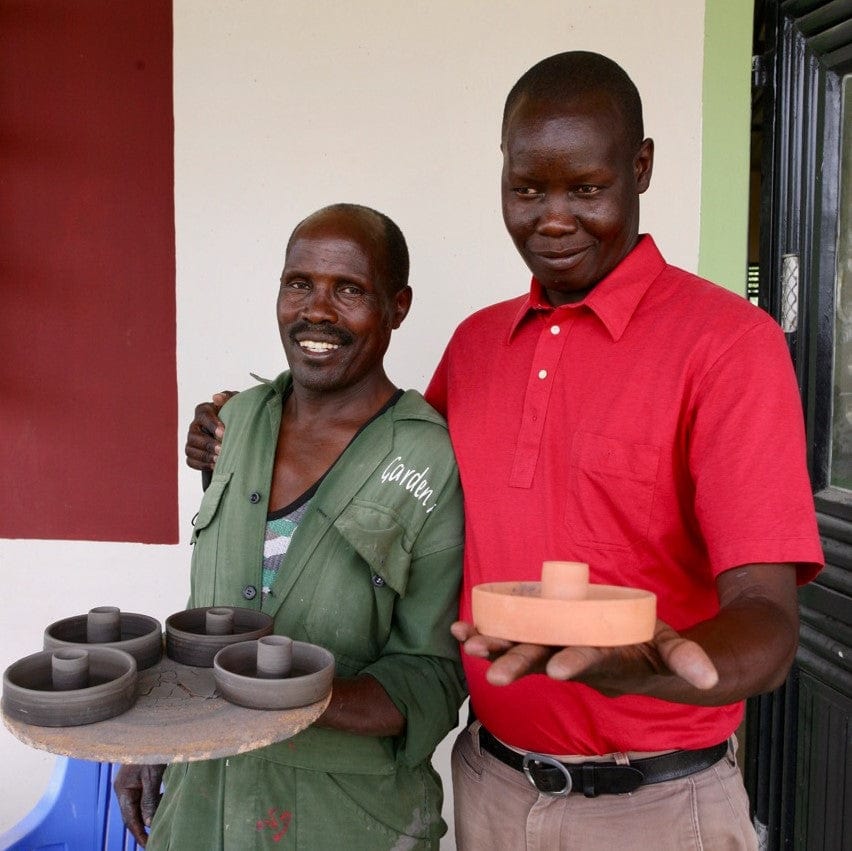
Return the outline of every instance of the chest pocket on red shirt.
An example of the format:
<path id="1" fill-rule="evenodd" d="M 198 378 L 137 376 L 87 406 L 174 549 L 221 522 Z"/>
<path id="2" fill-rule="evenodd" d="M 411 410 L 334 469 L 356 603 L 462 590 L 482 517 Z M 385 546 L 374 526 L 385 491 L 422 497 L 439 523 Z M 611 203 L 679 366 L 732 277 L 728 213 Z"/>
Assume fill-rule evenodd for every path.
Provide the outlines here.
<path id="1" fill-rule="evenodd" d="M 627 548 L 646 537 L 649 528 L 660 453 L 659 447 L 647 444 L 637 444 L 587 432 L 577 432 L 573 442 L 570 463 L 570 484 L 564 519 L 571 536 L 577 543 L 609 548 Z"/>

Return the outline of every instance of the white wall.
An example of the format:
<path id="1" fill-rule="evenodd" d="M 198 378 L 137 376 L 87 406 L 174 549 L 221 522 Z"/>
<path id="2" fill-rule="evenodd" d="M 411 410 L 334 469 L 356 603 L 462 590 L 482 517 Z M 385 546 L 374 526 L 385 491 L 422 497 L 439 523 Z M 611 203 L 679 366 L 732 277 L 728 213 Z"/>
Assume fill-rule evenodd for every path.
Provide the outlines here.
<path id="1" fill-rule="evenodd" d="M 700 115 L 704 3 L 675 0 L 503 0 L 431 0 L 343 2 L 332 0 L 174 0 L 174 55 L 179 417 L 175 464 L 181 464 L 180 495 L 182 543 L 174 547 L 71 542 L 0 541 L 0 566 L 5 586 L 0 605 L 2 667 L 39 648 L 45 624 L 107 603 L 163 619 L 185 603 L 189 555 L 186 535 L 200 495 L 198 477 L 182 465 L 182 444 L 194 404 L 219 388 L 247 386 L 249 370 L 272 376 L 284 366 L 273 311 L 284 246 L 292 226 L 304 215 L 332 201 L 354 201 L 379 208 L 399 222 L 410 244 L 415 301 L 412 313 L 394 339 L 387 361 L 389 374 L 400 385 L 423 389 L 455 324 L 471 310 L 525 290 L 529 277 L 503 230 L 499 205 L 499 126 L 504 96 L 519 75 L 538 59 L 565 49 L 593 49 L 612 56 L 629 70 L 645 99 L 646 133 L 656 139 L 657 160 L 652 187 L 643 204 L 643 229 L 653 232 L 670 261 L 694 270 L 697 262 L 700 158 Z M 0 735 L 0 832 L 16 822 L 39 799 L 54 757 L 23 746 L 3 728 Z M 144 406 L 128 427 L 128 449 L 132 451 L 134 429 L 144 428 Z"/>

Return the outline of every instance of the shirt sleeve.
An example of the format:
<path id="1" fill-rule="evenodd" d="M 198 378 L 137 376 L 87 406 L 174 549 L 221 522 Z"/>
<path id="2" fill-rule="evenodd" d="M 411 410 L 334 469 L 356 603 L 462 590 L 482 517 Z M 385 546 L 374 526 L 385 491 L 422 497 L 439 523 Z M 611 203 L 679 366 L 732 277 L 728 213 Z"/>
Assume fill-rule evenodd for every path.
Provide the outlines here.
<path id="1" fill-rule="evenodd" d="M 450 633 L 450 626 L 457 617 L 463 546 L 463 509 L 458 478 L 446 486 L 440 500 L 419 534 L 412 553 L 412 561 L 405 594 L 397 601 L 391 633 L 380 658 L 361 671 L 377 679 L 406 720 L 405 730 L 397 742 L 397 758 L 412 767 L 428 758 L 436 746 L 457 723 L 458 709 L 466 695 L 457 642 Z"/>
<path id="2" fill-rule="evenodd" d="M 449 350 L 448 346 L 441 359 L 425 392 L 424 397 L 428 403 L 446 418 L 447 416 L 447 381 Z"/>
<path id="3" fill-rule="evenodd" d="M 775 323 L 765 321 L 746 331 L 711 363 L 701 377 L 693 400 L 689 446 L 689 462 L 694 482 L 696 515 L 706 544 L 714 575 L 744 563 L 796 562 L 800 584 L 808 581 L 818 572 L 823 560 L 819 542 L 812 492 L 807 471 L 803 413 L 793 368 L 783 335 Z"/>

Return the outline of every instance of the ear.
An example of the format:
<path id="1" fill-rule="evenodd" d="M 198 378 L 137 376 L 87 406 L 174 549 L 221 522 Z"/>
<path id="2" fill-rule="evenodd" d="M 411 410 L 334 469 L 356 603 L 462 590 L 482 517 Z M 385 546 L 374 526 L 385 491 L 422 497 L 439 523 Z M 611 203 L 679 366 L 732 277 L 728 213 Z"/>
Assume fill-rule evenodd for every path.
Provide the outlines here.
<path id="1" fill-rule="evenodd" d="M 395 294 L 393 298 L 391 316 L 392 323 L 391 328 L 398 329 L 406 317 L 410 309 L 413 297 L 413 292 L 410 286 L 406 285 Z"/>
<path id="2" fill-rule="evenodd" d="M 649 188 L 653 167 L 654 143 L 652 139 L 648 138 L 641 143 L 633 162 L 634 173 L 636 181 L 637 194 L 642 194 Z"/>

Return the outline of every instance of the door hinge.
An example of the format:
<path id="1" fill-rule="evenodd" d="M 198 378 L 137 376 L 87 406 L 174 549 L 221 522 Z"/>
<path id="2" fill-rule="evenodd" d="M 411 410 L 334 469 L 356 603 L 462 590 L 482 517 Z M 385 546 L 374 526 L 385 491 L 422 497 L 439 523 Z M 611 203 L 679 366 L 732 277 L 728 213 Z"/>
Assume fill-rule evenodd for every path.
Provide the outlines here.
<path id="1" fill-rule="evenodd" d="M 780 322 L 782 329 L 785 333 L 793 333 L 798 330 L 799 308 L 799 255 L 795 253 L 783 254 L 781 260 L 781 289 Z"/>

